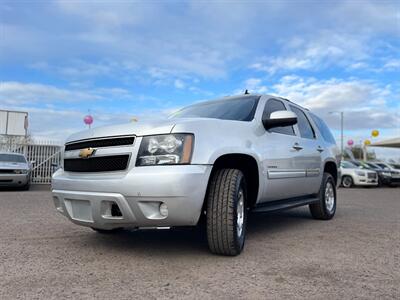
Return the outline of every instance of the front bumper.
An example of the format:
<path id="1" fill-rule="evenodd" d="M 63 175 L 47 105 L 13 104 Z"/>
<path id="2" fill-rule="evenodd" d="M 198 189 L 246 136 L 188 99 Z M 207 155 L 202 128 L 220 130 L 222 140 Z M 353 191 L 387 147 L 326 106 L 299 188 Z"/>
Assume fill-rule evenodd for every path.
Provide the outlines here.
<path id="1" fill-rule="evenodd" d="M 365 177 L 356 177 L 354 180 L 354 184 L 358 186 L 377 186 L 378 184 L 378 178 L 373 179 Z"/>
<path id="2" fill-rule="evenodd" d="M 390 181 L 390 184 L 395 185 L 400 185 L 400 177 L 392 177 Z"/>
<path id="3" fill-rule="evenodd" d="M 132 168 L 128 173 L 100 174 L 73 174 L 59 170 L 53 175 L 52 188 L 53 200 L 58 211 L 75 223 L 81 225 L 101 229 L 110 229 L 124 227 L 163 227 L 196 225 L 200 216 L 203 203 L 212 166 L 208 165 L 179 165 L 177 166 L 160 166 L 138 167 Z M 168 216 L 160 214 L 160 203 L 166 204 L 168 211 Z M 114 216 L 111 212 L 111 206 L 116 204 L 122 215 Z"/>
<path id="4" fill-rule="evenodd" d="M 0 174 L 0 186 L 14 187 L 15 186 L 24 186 L 28 184 L 29 182 L 29 174 Z"/>

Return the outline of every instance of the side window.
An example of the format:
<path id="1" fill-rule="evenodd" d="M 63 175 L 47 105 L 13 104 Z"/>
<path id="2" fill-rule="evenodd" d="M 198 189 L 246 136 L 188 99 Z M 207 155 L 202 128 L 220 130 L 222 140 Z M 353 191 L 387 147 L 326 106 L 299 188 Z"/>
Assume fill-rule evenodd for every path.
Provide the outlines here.
<path id="1" fill-rule="evenodd" d="M 307 117 L 304 112 L 300 109 L 294 106 L 290 105 L 291 110 L 296 114 L 298 118 L 298 122 L 297 124 L 300 132 L 300 136 L 303 138 L 313 139 L 316 137 L 315 134 L 314 130 L 311 125 Z"/>
<path id="2" fill-rule="evenodd" d="M 283 102 L 275 99 L 271 99 L 267 101 L 267 102 L 263 112 L 263 118 L 269 118 L 272 112 L 278 111 L 287 110 Z M 271 132 L 289 135 L 295 135 L 294 131 L 293 126 L 287 126 L 285 127 L 278 127 L 270 129 L 267 131 Z"/>
<path id="3" fill-rule="evenodd" d="M 333 136 L 329 128 L 323 120 L 317 116 L 311 113 L 311 117 L 318 128 L 322 136 L 325 141 L 332 144 L 336 144 L 335 138 Z"/>

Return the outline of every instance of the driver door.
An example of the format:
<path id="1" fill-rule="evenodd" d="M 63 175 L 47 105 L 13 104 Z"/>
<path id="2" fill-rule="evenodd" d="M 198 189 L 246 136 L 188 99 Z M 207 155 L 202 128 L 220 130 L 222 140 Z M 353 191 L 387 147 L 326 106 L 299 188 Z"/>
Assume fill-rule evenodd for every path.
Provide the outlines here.
<path id="1" fill-rule="evenodd" d="M 306 172 L 305 168 L 301 165 L 302 157 L 302 149 L 299 144 L 299 137 L 297 136 L 293 126 L 288 126 L 284 127 L 276 127 L 265 131 L 264 135 L 260 137 L 261 144 L 258 146 L 262 149 L 263 177 L 265 185 L 261 202 L 265 202 L 284 199 L 301 196 L 304 189 L 303 185 L 305 184 Z M 267 100 L 263 113 L 263 118 L 269 118 L 271 113 L 277 111 L 288 110 L 285 104 L 282 100 L 272 98 Z"/>

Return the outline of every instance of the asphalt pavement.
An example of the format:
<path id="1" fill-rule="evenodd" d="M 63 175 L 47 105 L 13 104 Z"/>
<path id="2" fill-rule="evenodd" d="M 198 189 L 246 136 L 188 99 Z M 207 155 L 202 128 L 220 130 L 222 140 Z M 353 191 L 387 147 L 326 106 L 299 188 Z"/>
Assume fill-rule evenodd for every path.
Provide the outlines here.
<path id="1" fill-rule="evenodd" d="M 330 221 L 313 220 L 305 207 L 278 213 L 250 216 L 245 250 L 239 257 L 222 257 L 209 253 L 204 235 L 197 229 L 126 231 L 111 235 L 101 235 L 87 228 L 74 225 L 55 211 L 49 190 L 35 188 L 31 191 L 0 191 L 0 299 L 167 299 L 171 298 L 210 299 L 400 299 L 400 188 L 340 189 L 338 193 L 338 206 L 335 218 Z"/>

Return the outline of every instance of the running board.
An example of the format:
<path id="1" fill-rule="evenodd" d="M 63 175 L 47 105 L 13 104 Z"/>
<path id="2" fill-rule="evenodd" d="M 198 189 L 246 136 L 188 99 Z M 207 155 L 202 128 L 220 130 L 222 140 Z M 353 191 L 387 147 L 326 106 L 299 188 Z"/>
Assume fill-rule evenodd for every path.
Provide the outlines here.
<path id="1" fill-rule="evenodd" d="M 314 196 L 308 196 L 306 197 L 300 197 L 288 199 L 273 201 L 263 203 L 256 206 L 250 211 L 258 213 L 269 212 L 278 211 L 297 207 L 311 204 L 319 202 L 319 198 Z"/>

